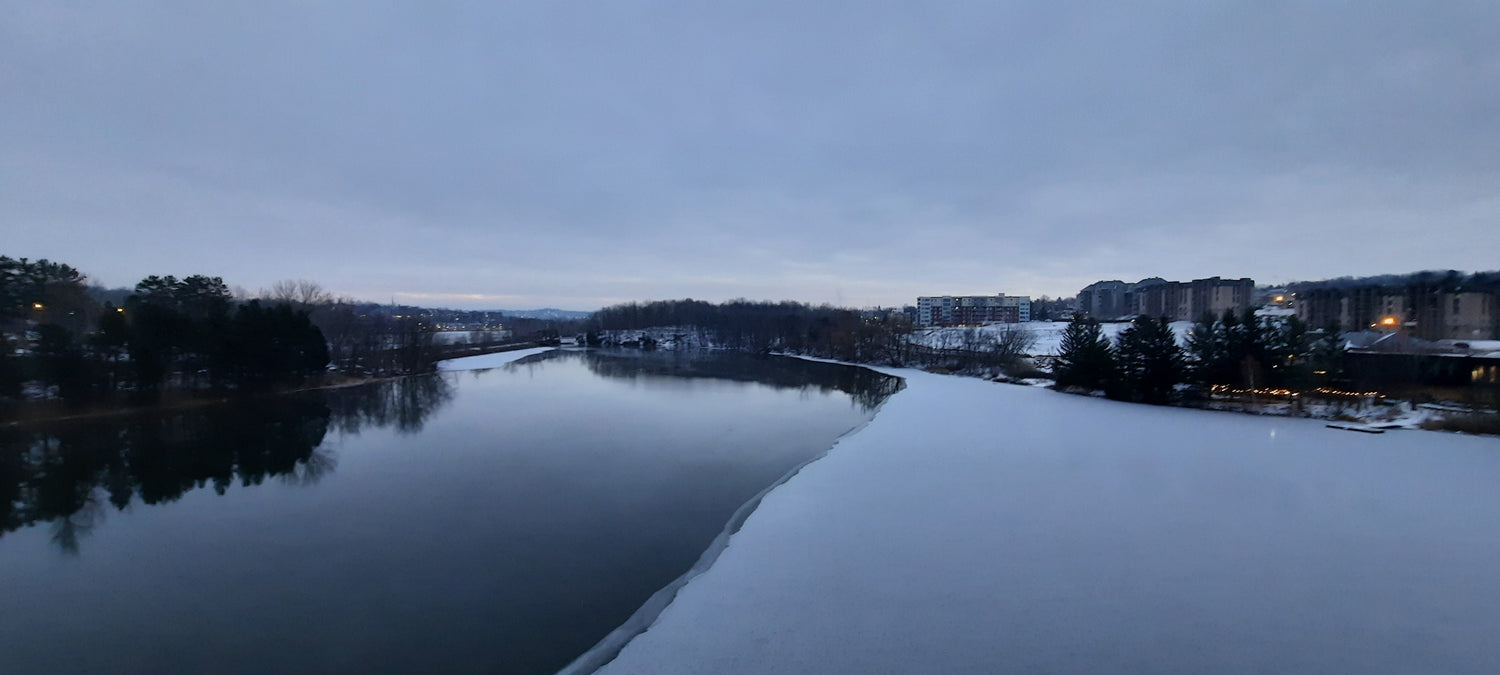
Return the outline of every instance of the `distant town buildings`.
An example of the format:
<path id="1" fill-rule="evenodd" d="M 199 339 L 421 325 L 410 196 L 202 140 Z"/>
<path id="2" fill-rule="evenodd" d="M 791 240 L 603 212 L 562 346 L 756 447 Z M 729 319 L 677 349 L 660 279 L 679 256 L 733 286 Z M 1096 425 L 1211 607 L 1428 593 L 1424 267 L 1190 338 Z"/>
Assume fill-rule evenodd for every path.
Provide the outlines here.
<path id="1" fill-rule="evenodd" d="M 1118 318 L 1127 316 L 1133 313 L 1131 292 L 1133 285 L 1117 280 L 1095 282 L 1082 289 L 1077 296 L 1075 314 L 1098 318 Z"/>
<path id="2" fill-rule="evenodd" d="M 1187 282 L 1168 281 L 1157 277 L 1145 279 L 1135 283 L 1127 283 L 1117 280 L 1100 281 L 1083 288 L 1077 296 L 1077 313 L 1100 319 L 1120 319 L 1138 315 L 1165 317 L 1173 321 L 1195 320 L 1206 314 L 1218 316 L 1229 310 L 1239 313 L 1251 307 L 1255 289 L 1254 280 L 1249 278 L 1225 279 L 1216 276 Z"/>
<path id="3" fill-rule="evenodd" d="M 916 308 L 915 324 L 921 326 L 976 325 L 988 323 L 1015 323 L 1031 321 L 1031 302 L 1029 297 L 999 294 L 992 296 L 919 296 Z"/>
<path id="4" fill-rule="evenodd" d="M 1318 329 L 1332 326 L 1344 331 L 1375 330 L 1401 333 L 1424 340 L 1500 340 L 1500 278 L 1477 274 L 1468 277 L 1455 273 L 1422 273 L 1400 277 L 1381 277 L 1366 279 L 1345 279 L 1294 285 L 1291 289 L 1297 315 L 1312 328 Z"/>

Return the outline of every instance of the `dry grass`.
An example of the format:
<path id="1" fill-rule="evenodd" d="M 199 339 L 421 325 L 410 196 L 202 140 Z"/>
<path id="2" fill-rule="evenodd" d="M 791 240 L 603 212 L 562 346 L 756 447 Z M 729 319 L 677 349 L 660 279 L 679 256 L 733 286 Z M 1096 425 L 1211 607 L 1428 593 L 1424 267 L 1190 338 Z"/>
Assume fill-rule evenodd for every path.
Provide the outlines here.
<path id="1" fill-rule="evenodd" d="M 1424 430 L 1455 431 L 1469 434 L 1486 435 L 1500 435 L 1500 414 L 1479 414 L 1451 413 L 1422 420 L 1420 425 Z"/>

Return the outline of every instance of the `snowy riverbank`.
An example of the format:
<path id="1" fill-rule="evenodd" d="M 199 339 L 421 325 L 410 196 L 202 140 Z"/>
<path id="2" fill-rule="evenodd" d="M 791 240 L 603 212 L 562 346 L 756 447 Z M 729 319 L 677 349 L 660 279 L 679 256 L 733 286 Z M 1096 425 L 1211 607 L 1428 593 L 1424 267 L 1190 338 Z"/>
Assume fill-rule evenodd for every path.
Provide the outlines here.
<path id="1" fill-rule="evenodd" d="M 539 347 L 446 360 L 439 362 L 438 367 L 439 371 L 460 371 L 485 369 L 499 367 L 526 357 L 556 349 L 555 347 Z"/>
<path id="2" fill-rule="evenodd" d="M 1053 357 L 1059 353 L 1063 334 L 1069 323 L 1062 321 L 1038 321 L 1017 324 L 997 323 L 974 327 L 945 327 L 919 328 L 911 336 L 912 342 L 927 347 L 957 349 L 962 347 L 966 333 L 973 332 L 982 335 L 997 335 L 1007 331 L 1019 330 L 1030 334 L 1034 340 L 1025 351 L 1028 356 L 1039 357 Z M 1103 335 L 1113 341 L 1129 326 L 1129 322 L 1116 321 L 1100 324 Z M 1171 327 L 1181 345 L 1186 346 L 1188 337 L 1192 329 L 1192 322 L 1172 322 Z"/>
<path id="3" fill-rule="evenodd" d="M 888 401 L 874 421 L 766 496 L 712 567 L 686 585 L 649 630 L 631 642 L 603 673 L 1132 672 L 1484 672 L 1500 660 L 1500 577 L 1492 573 L 1500 546 L 1490 529 L 1500 518 L 1500 444 L 1493 439 L 1407 431 L 1374 436 L 1324 428 L 1323 422 L 1132 405 L 909 370 L 887 370 L 908 379 L 908 388 Z"/>

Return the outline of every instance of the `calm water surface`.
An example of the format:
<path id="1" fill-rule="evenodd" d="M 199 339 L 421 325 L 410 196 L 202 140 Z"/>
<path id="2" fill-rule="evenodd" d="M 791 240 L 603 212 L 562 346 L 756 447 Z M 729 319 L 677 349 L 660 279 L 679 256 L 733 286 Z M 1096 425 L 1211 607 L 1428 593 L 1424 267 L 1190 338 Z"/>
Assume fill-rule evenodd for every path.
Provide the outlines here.
<path id="1" fill-rule="evenodd" d="M 0 672 L 551 672 L 565 665 L 630 616 L 645 599 L 691 567 L 740 505 L 865 421 L 901 381 L 860 369 L 770 357 L 557 351 L 507 366 L 176 414 L 0 431 Z"/>

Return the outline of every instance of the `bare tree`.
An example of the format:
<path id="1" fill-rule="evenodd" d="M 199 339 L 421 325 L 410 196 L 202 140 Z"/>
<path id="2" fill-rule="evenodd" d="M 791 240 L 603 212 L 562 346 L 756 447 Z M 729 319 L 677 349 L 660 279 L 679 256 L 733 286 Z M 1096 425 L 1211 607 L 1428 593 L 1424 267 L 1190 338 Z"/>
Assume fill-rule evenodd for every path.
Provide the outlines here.
<path id="1" fill-rule="evenodd" d="M 318 307 L 330 304 L 334 301 L 333 295 L 324 289 L 317 282 L 305 279 L 281 280 L 273 283 L 269 289 L 262 290 L 260 294 L 262 298 L 279 303 L 286 303 L 299 310 L 312 310 Z"/>
<path id="2" fill-rule="evenodd" d="M 996 357 L 1005 365 L 1013 364 L 1023 357 L 1029 355 L 1036 342 L 1036 336 L 1031 330 L 1022 324 L 1006 324 L 993 334 L 991 348 Z"/>

